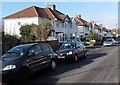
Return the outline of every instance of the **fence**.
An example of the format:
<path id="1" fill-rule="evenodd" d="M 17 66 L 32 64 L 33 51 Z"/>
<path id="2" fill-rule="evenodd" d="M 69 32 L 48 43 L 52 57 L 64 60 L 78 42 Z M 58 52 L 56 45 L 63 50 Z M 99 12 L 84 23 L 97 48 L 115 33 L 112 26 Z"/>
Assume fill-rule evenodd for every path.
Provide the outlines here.
<path id="1" fill-rule="evenodd" d="M 3 51 L 3 53 L 1 54 L 3 54 L 13 47 L 18 45 L 30 43 L 48 43 L 50 45 L 54 52 L 59 48 L 58 41 L 57 40 L 53 40 L 51 41 L 45 41 L 31 42 L 11 42 L 13 41 L 9 42 L 4 42 L 3 45 L 4 45 L 2 49 Z"/>

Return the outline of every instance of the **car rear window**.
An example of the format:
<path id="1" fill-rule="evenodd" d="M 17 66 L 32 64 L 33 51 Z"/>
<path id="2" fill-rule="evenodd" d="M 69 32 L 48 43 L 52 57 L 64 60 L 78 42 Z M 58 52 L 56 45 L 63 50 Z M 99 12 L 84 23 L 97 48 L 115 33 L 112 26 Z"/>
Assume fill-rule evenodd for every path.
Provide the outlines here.
<path id="1" fill-rule="evenodd" d="M 61 47 L 59 48 L 61 49 L 65 49 L 74 48 L 75 47 L 75 43 L 63 43 Z"/>

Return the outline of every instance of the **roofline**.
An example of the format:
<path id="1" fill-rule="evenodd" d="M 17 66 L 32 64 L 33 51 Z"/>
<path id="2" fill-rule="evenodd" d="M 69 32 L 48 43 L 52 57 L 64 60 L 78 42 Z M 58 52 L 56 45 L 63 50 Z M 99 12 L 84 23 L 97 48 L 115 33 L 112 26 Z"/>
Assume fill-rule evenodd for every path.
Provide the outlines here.
<path id="1" fill-rule="evenodd" d="M 37 6 L 33 6 L 33 8 L 35 12 L 37 15 L 38 17 L 38 13 L 35 8 Z"/>
<path id="2" fill-rule="evenodd" d="M 72 21 L 68 15 L 65 15 L 64 22 L 65 20 L 65 18 L 68 17 L 71 23 Z"/>
<path id="3" fill-rule="evenodd" d="M 53 13 L 50 11 L 53 9 L 49 10 L 51 9 L 47 7 L 46 9 L 48 9 L 54 18 L 55 16 L 55 19 L 57 19 L 58 20 Z"/>
<path id="4" fill-rule="evenodd" d="M 40 17 L 38 16 L 34 16 L 32 17 L 27 17 L 15 18 L 9 18 L 3 19 L 1 20 L 5 20 L 16 19 L 22 19 L 27 18 L 31 18 Z"/>
<path id="5" fill-rule="evenodd" d="M 17 13 L 27 9 L 31 7 L 36 7 L 34 5 L 29 7 L 28 7 L 22 10 L 20 10 L 7 16 L 6 16 L 1 19 L 5 19 L 7 17 Z"/>

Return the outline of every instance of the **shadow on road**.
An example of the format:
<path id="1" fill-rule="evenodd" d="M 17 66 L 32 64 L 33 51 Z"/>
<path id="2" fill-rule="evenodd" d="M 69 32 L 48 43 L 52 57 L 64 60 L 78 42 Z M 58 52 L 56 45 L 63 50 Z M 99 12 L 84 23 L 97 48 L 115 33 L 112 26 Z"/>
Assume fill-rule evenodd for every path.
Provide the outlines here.
<path id="1" fill-rule="evenodd" d="M 98 53 L 88 54 L 88 55 L 90 59 L 94 59 L 105 56 L 106 55 L 108 54 L 106 53 L 101 52 L 103 53 Z"/>

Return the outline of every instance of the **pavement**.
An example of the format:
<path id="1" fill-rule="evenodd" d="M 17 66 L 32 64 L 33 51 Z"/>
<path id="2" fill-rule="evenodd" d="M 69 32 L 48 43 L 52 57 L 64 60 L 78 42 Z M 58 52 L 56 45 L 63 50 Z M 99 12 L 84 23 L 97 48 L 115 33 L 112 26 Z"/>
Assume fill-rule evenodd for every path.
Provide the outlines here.
<path id="1" fill-rule="evenodd" d="M 54 85 L 61 84 L 81 84 L 79 85 L 86 83 L 87 85 L 92 84 L 90 85 L 98 84 L 102 85 L 103 84 L 112 85 L 110 84 L 118 85 L 119 81 L 118 70 L 118 54 L 119 52 L 118 47 L 120 47 L 120 46 L 100 47 L 102 46 L 93 49 L 93 48 L 90 49 L 89 47 L 89 52 L 88 50 L 86 59 L 82 59 L 76 62 L 61 62 L 57 64 L 57 67 L 55 71 L 47 71 L 49 70 L 40 71 L 36 73 L 33 75 L 31 75 L 29 81 L 25 84 L 28 85 L 36 85 L 45 84 L 43 85 L 50 84 Z M 17 83 L 16 85 L 18 85 Z"/>

